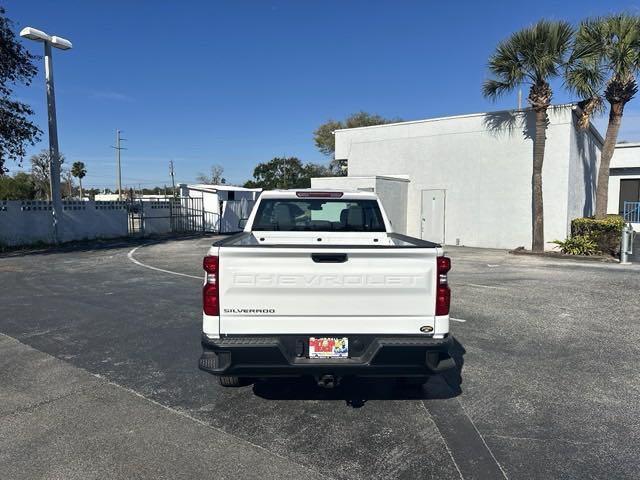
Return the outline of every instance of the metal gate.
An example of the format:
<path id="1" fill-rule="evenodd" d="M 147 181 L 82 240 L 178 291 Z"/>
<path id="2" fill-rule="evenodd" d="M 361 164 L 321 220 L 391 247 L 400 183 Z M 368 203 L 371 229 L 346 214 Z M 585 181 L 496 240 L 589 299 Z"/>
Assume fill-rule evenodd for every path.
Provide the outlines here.
<path id="1" fill-rule="evenodd" d="M 129 234 L 135 236 L 172 233 L 232 233 L 238 231 L 238 219 L 247 217 L 251 207 L 245 202 L 225 202 L 224 211 L 224 222 L 221 222 L 220 214 L 205 210 L 202 197 L 181 197 L 176 199 L 158 200 L 149 200 L 136 199 L 127 201 Z"/>
<path id="2" fill-rule="evenodd" d="M 170 209 L 169 213 L 170 219 L 170 228 L 172 232 L 183 233 L 192 233 L 196 231 L 203 232 L 202 215 L 202 198 L 181 198 L 170 202 Z"/>
<path id="3" fill-rule="evenodd" d="M 130 235 L 137 236 L 144 236 L 144 202 L 140 201 L 133 200 L 133 201 L 130 200 L 126 202 L 126 206 L 128 214 L 128 230 Z"/>

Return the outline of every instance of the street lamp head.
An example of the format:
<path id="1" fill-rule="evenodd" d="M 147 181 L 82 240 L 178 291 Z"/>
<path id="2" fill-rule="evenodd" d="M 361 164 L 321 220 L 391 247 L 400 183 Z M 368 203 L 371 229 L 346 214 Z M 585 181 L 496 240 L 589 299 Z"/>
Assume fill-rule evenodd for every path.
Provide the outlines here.
<path id="1" fill-rule="evenodd" d="M 27 27 L 22 29 L 19 36 L 26 38 L 36 41 L 50 41 L 53 39 L 48 35 L 41 31 L 31 27 Z"/>
<path id="2" fill-rule="evenodd" d="M 59 49 L 63 50 L 67 50 L 72 48 L 72 43 L 66 39 L 56 36 L 50 36 L 44 32 L 31 27 L 27 27 L 22 29 L 19 36 L 26 38 L 36 41 L 47 42 L 52 46 Z"/>
<path id="3" fill-rule="evenodd" d="M 66 39 L 56 36 L 52 36 L 51 38 L 51 42 L 52 46 L 62 50 L 67 50 L 72 48 L 72 43 Z"/>

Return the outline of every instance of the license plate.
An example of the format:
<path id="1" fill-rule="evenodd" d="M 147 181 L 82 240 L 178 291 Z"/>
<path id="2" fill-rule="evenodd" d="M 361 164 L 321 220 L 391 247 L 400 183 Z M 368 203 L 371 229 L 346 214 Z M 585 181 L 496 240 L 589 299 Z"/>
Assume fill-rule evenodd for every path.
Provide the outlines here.
<path id="1" fill-rule="evenodd" d="M 341 338 L 321 338 L 309 337 L 309 358 L 348 358 L 348 338 L 345 337 Z"/>

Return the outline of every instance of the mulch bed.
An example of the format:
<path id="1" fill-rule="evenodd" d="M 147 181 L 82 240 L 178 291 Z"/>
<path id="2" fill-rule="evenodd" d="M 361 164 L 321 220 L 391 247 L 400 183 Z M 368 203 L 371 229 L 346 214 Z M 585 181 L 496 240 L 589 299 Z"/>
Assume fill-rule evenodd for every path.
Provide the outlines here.
<path id="1" fill-rule="evenodd" d="M 534 252 L 521 247 L 509 251 L 510 254 L 519 255 L 525 255 L 559 259 L 567 260 L 586 261 L 609 263 L 619 263 L 619 259 L 608 255 L 572 255 L 554 251 Z"/>

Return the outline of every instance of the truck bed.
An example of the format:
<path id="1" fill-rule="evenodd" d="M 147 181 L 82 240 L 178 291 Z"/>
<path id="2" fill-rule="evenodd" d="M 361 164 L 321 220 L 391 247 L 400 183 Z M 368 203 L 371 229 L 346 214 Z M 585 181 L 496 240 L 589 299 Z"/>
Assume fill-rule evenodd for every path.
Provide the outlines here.
<path id="1" fill-rule="evenodd" d="M 435 335 L 448 331 L 448 317 L 437 320 L 435 314 L 436 278 L 436 258 L 443 253 L 441 247 L 434 243 L 394 233 L 361 233 L 319 232 L 312 236 L 305 232 L 244 232 L 216 242 L 211 251 L 219 258 L 220 317 L 218 334 L 275 334 L 320 333 L 343 334 L 356 332 L 365 333 L 418 334 L 425 329 Z"/>
<path id="2" fill-rule="evenodd" d="M 381 248 L 441 248 L 440 244 L 396 233 L 379 232 L 374 234 L 368 233 L 348 233 L 342 234 L 338 232 L 242 232 L 217 241 L 213 243 L 212 247 L 257 247 L 284 248 L 307 247 L 311 246 L 322 248 L 360 248 L 364 247 Z M 312 237 L 309 233 L 315 233 Z"/>

